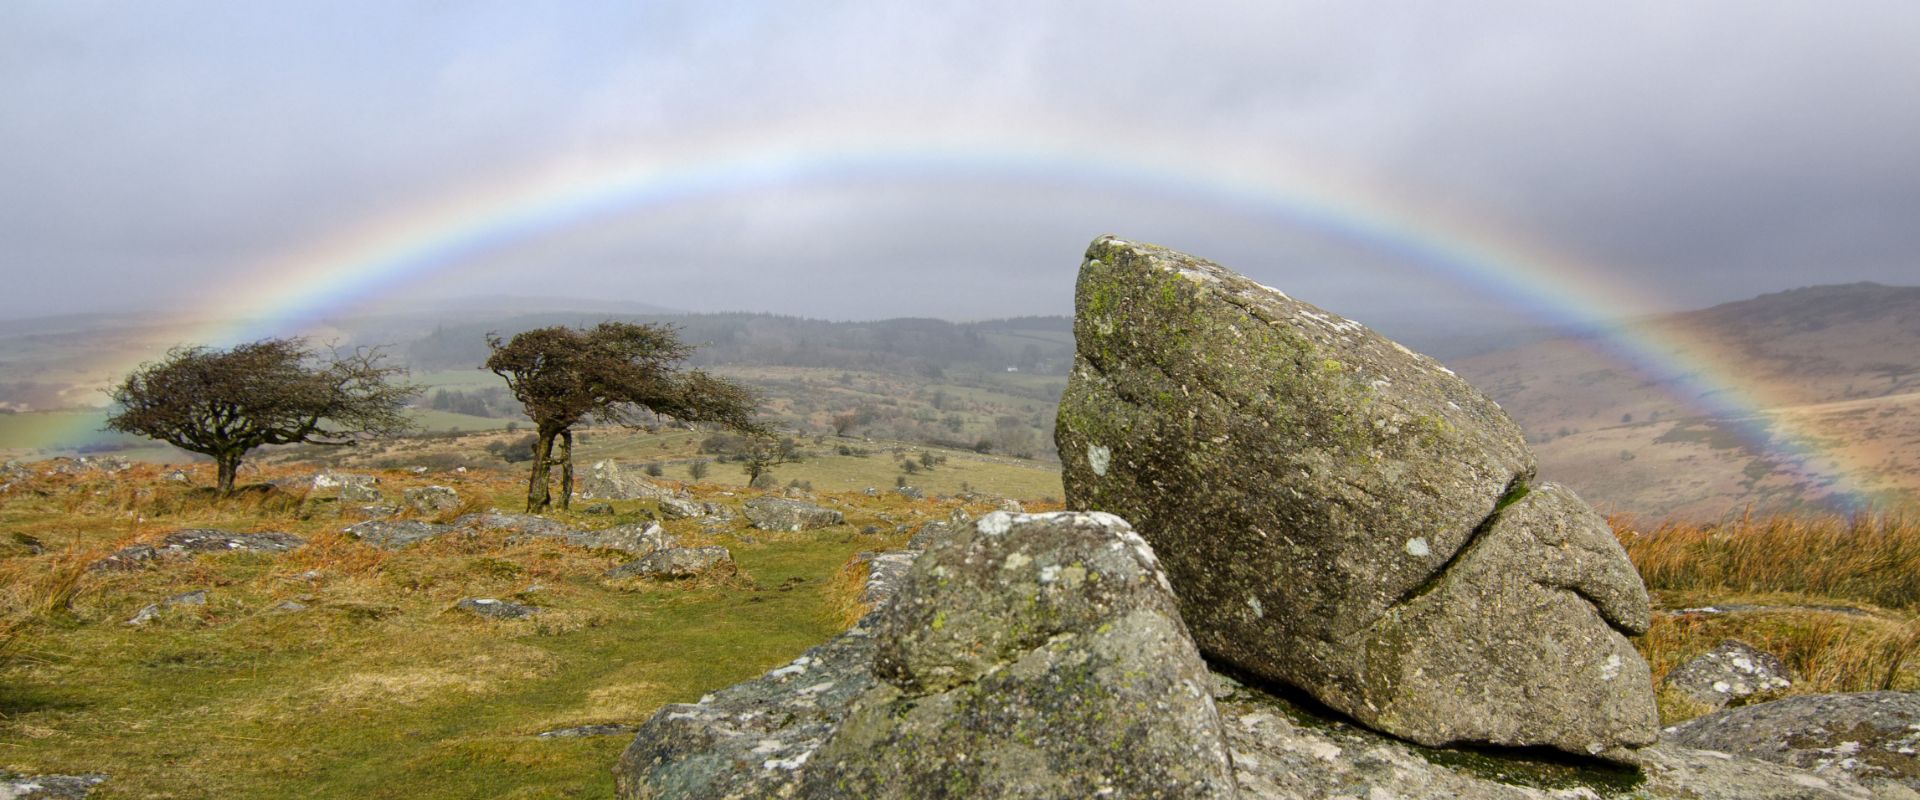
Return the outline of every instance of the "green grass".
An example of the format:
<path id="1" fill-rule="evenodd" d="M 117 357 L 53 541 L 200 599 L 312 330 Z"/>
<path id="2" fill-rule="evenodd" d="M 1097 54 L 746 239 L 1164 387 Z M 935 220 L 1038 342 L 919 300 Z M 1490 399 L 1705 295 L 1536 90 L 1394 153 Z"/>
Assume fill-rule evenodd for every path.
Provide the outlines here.
<path id="1" fill-rule="evenodd" d="M 626 737 L 539 741 L 541 730 L 598 722 L 640 722 L 665 702 L 685 702 L 783 663 L 839 629 L 828 580 L 855 551 L 896 546 L 904 536 L 883 523 L 884 538 L 855 532 L 883 519 L 856 509 L 848 525 L 799 535 L 734 530 L 708 535 L 691 520 L 668 525 L 685 543 L 719 543 L 731 548 L 747 579 L 679 584 L 610 584 L 599 575 L 621 559 L 544 540 L 510 544 L 504 535 L 438 540 L 396 553 L 375 550 L 330 532 L 345 523 L 296 494 L 284 502 L 212 502 L 157 480 L 157 468 L 142 467 L 116 479 L 40 478 L 34 492 L 0 497 L 0 527 L 37 536 L 50 552 L 34 556 L 16 547 L 0 558 L 6 586 L 24 586 L 59 563 L 78 564 L 131 540 L 148 540 L 180 527 L 288 530 L 311 538 L 308 546 L 291 554 L 205 556 L 132 573 L 86 572 L 71 609 L 30 618 L 0 672 L 0 765 L 30 773 L 99 772 L 113 776 L 94 797 L 564 798 L 610 796 L 612 766 Z M 423 476 L 384 472 L 384 492 L 430 482 L 452 483 L 476 505 L 511 506 L 520 489 L 512 476 Z M 477 596 L 517 598 L 548 609 L 533 621 L 495 623 L 452 610 L 456 599 Z M 196 589 L 208 590 L 208 605 L 175 607 L 143 629 L 120 624 L 148 602 Z M 651 504 L 616 502 L 623 520 Z M 290 614 L 272 608 L 290 598 L 310 607 Z M 613 519 L 561 514 L 587 528 Z M 904 503 L 895 503 L 889 517 L 915 519 Z M 9 613 L 32 603 L 14 596 Z"/>

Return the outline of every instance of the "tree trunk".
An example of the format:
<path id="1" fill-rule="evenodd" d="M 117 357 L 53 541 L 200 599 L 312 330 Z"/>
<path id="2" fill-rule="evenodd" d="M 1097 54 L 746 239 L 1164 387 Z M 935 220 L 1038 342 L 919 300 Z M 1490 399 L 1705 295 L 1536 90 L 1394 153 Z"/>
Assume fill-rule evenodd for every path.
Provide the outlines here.
<path id="1" fill-rule="evenodd" d="M 231 496 L 234 490 L 237 471 L 241 460 L 239 454 L 220 454 L 216 456 L 217 472 L 217 484 L 216 495 L 223 498 Z"/>
<path id="2" fill-rule="evenodd" d="M 560 508 L 564 511 L 570 509 L 570 500 L 573 492 L 574 478 L 573 455 L 573 436 L 570 429 L 561 432 L 560 447 L 561 452 L 560 459 L 562 470 L 560 501 Z"/>
<path id="3" fill-rule="evenodd" d="M 553 446 L 556 433 L 543 428 L 537 434 L 537 438 L 533 448 L 533 462 L 529 485 L 526 512 L 537 513 L 547 508 L 551 501 L 548 484 Z"/>

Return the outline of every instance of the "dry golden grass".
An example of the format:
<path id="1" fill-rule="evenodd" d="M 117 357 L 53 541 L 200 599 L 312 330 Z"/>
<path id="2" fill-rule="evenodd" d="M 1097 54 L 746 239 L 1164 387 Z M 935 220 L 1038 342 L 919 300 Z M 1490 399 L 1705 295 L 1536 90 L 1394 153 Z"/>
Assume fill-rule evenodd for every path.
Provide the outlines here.
<path id="1" fill-rule="evenodd" d="M 1638 531 L 1630 520 L 1615 519 L 1615 532 L 1650 590 L 1706 590 L 1745 593 L 1785 592 L 1906 610 L 1920 606 L 1920 518 L 1904 513 L 1865 513 L 1853 515 L 1775 515 L 1715 524 L 1666 522 L 1647 532 Z"/>
<path id="2" fill-rule="evenodd" d="M 1735 607 L 1724 613 L 1656 613 L 1652 627 L 1637 643 L 1650 662 L 1657 687 L 1668 672 L 1728 639 L 1738 639 L 1782 658 L 1794 675 L 1794 685 L 1781 694 L 1813 694 L 1887 689 L 1920 690 L 1920 519 L 1899 512 L 1855 515 L 1749 516 L 1719 524 L 1668 522 L 1642 532 L 1630 520 L 1614 519 L 1615 532 L 1653 595 L 1656 608 L 1679 609 L 1702 606 Z M 1660 692 L 1662 722 L 1672 724 L 1713 710 L 1670 691 Z"/>
<path id="3" fill-rule="evenodd" d="M 856 556 L 851 558 L 829 578 L 824 590 L 829 612 L 835 624 L 840 627 L 850 628 L 873 609 L 862 599 L 870 572 L 870 563 Z"/>

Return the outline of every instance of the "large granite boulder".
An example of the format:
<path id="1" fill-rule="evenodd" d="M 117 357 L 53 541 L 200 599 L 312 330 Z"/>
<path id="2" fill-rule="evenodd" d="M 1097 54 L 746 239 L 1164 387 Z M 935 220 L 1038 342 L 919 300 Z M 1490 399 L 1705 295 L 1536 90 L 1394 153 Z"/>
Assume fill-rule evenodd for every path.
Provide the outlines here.
<path id="1" fill-rule="evenodd" d="M 841 512 L 803 501 L 771 496 L 763 496 L 747 501 L 744 506 L 744 512 L 753 527 L 765 530 L 795 532 L 844 524 L 844 516 Z"/>
<path id="2" fill-rule="evenodd" d="M 854 629 L 754 681 L 722 690 L 694 705 L 668 705 L 643 727 L 615 770 L 621 798 L 705 797 L 762 798 L 1079 797 L 1216 798 L 1239 797 L 1204 665 L 1188 637 L 1150 547 L 1112 515 L 1065 513 L 1023 516 L 995 513 L 964 534 L 939 542 L 918 559 L 897 592 Z"/>
<path id="3" fill-rule="evenodd" d="M 594 463 L 582 480 L 579 491 L 580 498 L 594 500 L 641 500 L 658 499 L 675 496 L 675 491 L 646 479 L 638 468 L 626 468 L 617 461 L 609 459 Z"/>
<path id="4" fill-rule="evenodd" d="M 1108 511 L 1130 519 L 1160 555 L 1201 650 L 1255 676 L 1304 688 L 1320 701 L 1369 725 L 1422 743 L 1481 742 L 1592 753 L 1652 743 L 1657 724 L 1647 666 L 1624 639 L 1648 624 L 1646 592 L 1602 520 L 1563 487 L 1533 486 L 1534 462 L 1518 428 L 1494 403 L 1438 363 L 1348 321 L 1198 258 L 1103 236 L 1089 248 L 1076 291 L 1076 364 L 1061 404 L 1057 432 L 1069 508 Z"/>
<path id="5" fill-rule="evenodd" d="M 1792 685 L 1789 668 L 1780 658 L 1739 640 L 1729 639 L 1720 643 L 1711 650 L 1676 667 L 1666 675 L 1662 686 L 1680 693 L 1689 699 L 1715 709 L 1723 708 L 1733 701 L 1746 699 L 1754 695 L 1785 690 Z"/>
<path id="6" fill-rule="evenodd" d="M 1800 768 L 1830 779 L 1858 781 L 1892 795 L 1888 790 L 1920 791 L 1920 719 L 1920 693 L 1881 691 L 1857 693 L 1797 696 L 1710 713 L 1667 730 L 1664 740 L 1679 745 L 1749 757 Z"/>

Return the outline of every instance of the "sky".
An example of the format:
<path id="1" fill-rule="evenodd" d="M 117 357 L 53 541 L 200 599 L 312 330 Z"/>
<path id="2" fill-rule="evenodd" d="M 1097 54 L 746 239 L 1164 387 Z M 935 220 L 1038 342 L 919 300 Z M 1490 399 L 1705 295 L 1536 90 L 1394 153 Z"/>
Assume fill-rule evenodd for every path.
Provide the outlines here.
<path id="1" fill-rule="evenodd" d="M 323 312 L 395 309 L 485 293 L 620 299 L 694 311 L 749 310 L 842 319 L 918 316 L 970 319 L 1071 312 L 1073 275 L 1087 242 L 1103 232 L 1178 247 L 1355 318 L 1558 321 L 1581 307 L 1582 287 L 1602 287 L 1584 310 L 1596 317 L 1698 307 L 1803 285 L 1860 281 L 1920 285 L 1919 3 L 1694 2 L 796 3 L 114 2 L 11 0 L 0 16 L 0 318 L 102 310 L 239 313 L 334 280 Z M 1433 252 L 1488 253 L 1500 264 L 1476 272 Z"/>

